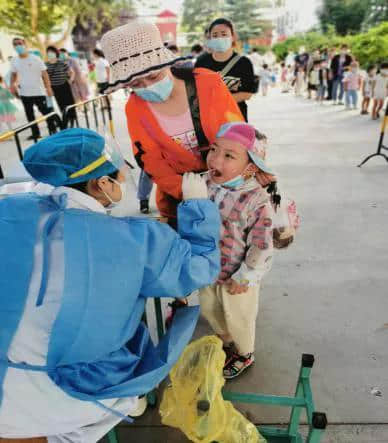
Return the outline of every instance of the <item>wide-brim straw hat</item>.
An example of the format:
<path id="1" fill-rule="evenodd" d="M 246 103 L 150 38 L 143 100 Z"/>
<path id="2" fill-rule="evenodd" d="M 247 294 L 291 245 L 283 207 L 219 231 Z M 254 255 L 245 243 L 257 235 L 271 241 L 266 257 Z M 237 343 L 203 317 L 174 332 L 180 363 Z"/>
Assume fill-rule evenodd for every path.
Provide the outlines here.
<path id="1" fill-rule="evenodd" d="M 126 86 L 134 78 L 143 76 L 153 71 L 159 70 L 183 60 L 187 60 L 190 57 L 177 57 L 169 50 L 163 44 L 159 30 L 154 24 L 133 20 L 127 24 L 116 28 L 104 34 L 101 40 L 101 47 L 108 62 L 111 68 L 111 82 L 106 88 L 104 92 L 109 93 Z"/>

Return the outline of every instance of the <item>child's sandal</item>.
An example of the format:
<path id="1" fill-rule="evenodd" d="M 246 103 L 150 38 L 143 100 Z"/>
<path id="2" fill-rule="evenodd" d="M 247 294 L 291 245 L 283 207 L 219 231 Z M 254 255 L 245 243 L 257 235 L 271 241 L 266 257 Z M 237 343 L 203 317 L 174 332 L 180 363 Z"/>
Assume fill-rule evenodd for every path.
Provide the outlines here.
<path id="1" fill-rule="evenodd" d="M 243 371 L 251 366 L 255 362 L 254 353 L 249 354 L 245 355 L 234 354 L 232 357 L 224 367 L 223 371 L 223 375 L 225 379 L 232 379 L 240 375 Z"/>
<path id="2" fill-rule="evenodd" d="M 226 367 L 229 363 L 230 361 L 236 354 L 235 348 L 233 343 L 229 343 L 231 344 L 224 344 L 223 346 L 223 350 L 226 356 L 225 361 L 224 367 Z"/>

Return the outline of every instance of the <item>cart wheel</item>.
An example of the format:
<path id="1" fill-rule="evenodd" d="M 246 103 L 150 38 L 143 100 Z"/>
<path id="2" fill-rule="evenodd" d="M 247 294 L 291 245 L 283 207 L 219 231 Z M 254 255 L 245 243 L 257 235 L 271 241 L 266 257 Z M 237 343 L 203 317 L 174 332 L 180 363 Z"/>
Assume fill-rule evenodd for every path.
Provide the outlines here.
<path id="1" fill-rule="evenodd" d="M 147 394 L 147 404 L 150 408 L 154 408 L 158 405 L 157 404 L 158 399 L 157 394 L 155 389 Z"/>
<path id="2" fill-rule="evenodd" d="M 312 418 L 312 423 L 314 428 L 323 430 L 326 429 L 328 423 L 327 418 L 325 413 L 315 412 L 314 411 Z"/>
<path id="3" fill-rule="evenodd" d="M 310 354 L 302 354 L 302 367 L 312 368 L 315 360 L 314 355 Z"/>

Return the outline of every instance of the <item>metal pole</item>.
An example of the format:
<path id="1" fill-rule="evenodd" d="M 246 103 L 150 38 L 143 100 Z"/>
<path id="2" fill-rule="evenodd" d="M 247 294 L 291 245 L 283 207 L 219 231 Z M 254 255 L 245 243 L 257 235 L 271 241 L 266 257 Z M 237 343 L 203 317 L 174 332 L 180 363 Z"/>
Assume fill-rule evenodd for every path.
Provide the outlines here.
<path id="1" fill-rule="evenodd" d="M 116 435 L 116 430 L 115 428 L 110 431 L 109 432 L 107 436 L 108 438 L 109 443 L 118 443 L 117 434 Z"/>
<path id="2" fill-rule="evenodd" d="M 380 151 L 384 150 L 388 150 L 388 146 L 387 148 L 383 143 L 384 139 L 385 129 L 387 125 L 388 119 L 388 106 L 387 104 L 384 117 L 382 122 L 380 136 L 378 145 L 377 152 L 365 158 L 358 166 L 359 168 L 372 158 L 378 156 L 384 157 L 388 163 L 388 157 Z"/>
<path id="3" fill-rule="evenodd" d="M 105 109 L 103 105 L 103 100 L 100 99 L 99 102 L 100 103 L 100 107 L 102 115 L 103 126 L 106 126 Z"/>
<path id="4" fill-rule="evenodd" d="M 86 122 L 87 128 L 90 128 L 88 113 L 88 108 L 87 104 L 85 104 L 83 105 L 84 109 L 85 120 Z"/>
<path id="5" fill-rule="evenodd" d="M 62 118 L 62 127 L 63 129 L 67 129 L 68 121 L 68 106 L 65 110 L 65 111 Z"/>
<path id="6" fill-rule="evenodd" d="M 107 100 L 108 106 L 107 108 L 109 120 L 109 125 L 110 131 L 113 137 L 115 135 L 114 126 L 113 120 L 111 107 L 110 104 L 109 98 L 107 96 Z"/>
<path id="7" fill-rule="evenodd" d="M 15 140 L 17 147 L 19 158 L 21 162 L 23 159 L 23 153 L 19 137 L 18 133 L 15 133 L 14 136 L 15 136 Z M 37 139 L 34 139 L 34 140 L 36 144 Z"/>
<path id="8" fill-rule="evenodd" d="M 77 108 L 73 109 L 75 110 L 75 116 L 76 124 L 78 128 L 80 127 L 79 123 L 78 116 Z"/>
<path id="9" fill-rule="evenodd" d="M 96 109 L 96 104 L 94 99 L 92 103 L 93 107 L 93 109 L 95 124 L 97 130 L 99 126 L 98 121 L 98 117 Z"/>
<path id="10" fill-rule="evenodd" d="M 158 337 L 159 341 L 162 339 L 164 333 L 163 318 L 161 306 L 161 302 L 160 298 L 155 297 L 157 298 L 154 298 L 154 302 L 156 318 L 157 328 Z"/>
<path id="11" fill-rule="evenodd" d="M 309 378 L 314 362 L 314 356 L 307 354 L 302 354 L 302 360 L 295 396 L 295 398 L 303 399 L 305 401 L 307 400 L 304 395 L 303 380 L 305 378 Z M 290 418 L 290 422 L 288 428 L 288 432 L 291 437 L 295 437 L 297 435 L 299 426 L 302 407 L 296 406 L 298 407 L 293 407 Z M 309 409 L 313 409 L 313 405 L 309 405 L 312 407 Z"/>

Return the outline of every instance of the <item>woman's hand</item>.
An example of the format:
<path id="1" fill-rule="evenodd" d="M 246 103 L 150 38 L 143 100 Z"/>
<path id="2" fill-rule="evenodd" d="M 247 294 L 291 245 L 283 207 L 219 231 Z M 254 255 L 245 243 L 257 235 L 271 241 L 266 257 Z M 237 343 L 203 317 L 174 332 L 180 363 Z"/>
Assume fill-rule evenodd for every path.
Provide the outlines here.
<path id="1" fill-rule="evenodd" d="M 229 279 L 223 283 L 225 284 L 223 285 L 227 286 L 227 291 L 232 295 L 237 295 L 241 294 L 246 293 L 248 289 L 248 285 L 246 284 L 243 285 L 238 283 L 234 280 L 233 279 Z"/>

